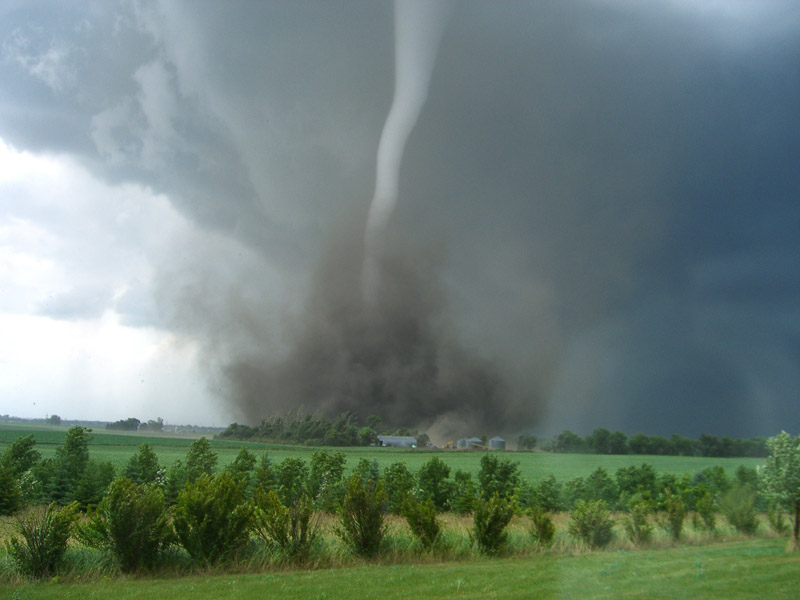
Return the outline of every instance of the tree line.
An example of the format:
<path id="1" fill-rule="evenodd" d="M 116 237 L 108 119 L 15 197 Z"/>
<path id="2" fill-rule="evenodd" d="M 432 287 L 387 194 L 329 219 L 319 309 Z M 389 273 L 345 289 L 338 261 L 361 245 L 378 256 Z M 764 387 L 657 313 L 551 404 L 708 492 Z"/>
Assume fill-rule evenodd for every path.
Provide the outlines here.
<path id="1" fill-rule="evenodd" d="M 410 436 L 416 437 L 420 446 L 429 440 L 426 434 L 420 434 L 416 429 L 402 428 L 391 430 L 383 429 L 381 417 L 374 415 L 368 416 L 362 425 L 357 415 L 347 412 L 343 413 L 336 418 L 330 419 L 320 414 L 311 414 L 298 410 L 285 413 L 277 413 L 262 420 L 260 424 L 254 427 L 233 423 L 215 437 L 225 439 L 257 441 L 286 444 L 294 444 L 312 446 L 365 446 L 378 445 L 378 434 Z"/>
<path id="2" fill-rule="evenodd" d="M 703 434 L 696 440 L 676 434 L 668 437 L 638 433 L 629 437 L 621 431 L 612 432 L 604 428 L 595 428 L 592 433 L 584 437 L 569 430 L 565 430 L 553 439 L 542 443 L 541 450 L 559 453 L 573 453 L 659 455 L 717 457 L 751 457 L 762 458 L 767 456 L 769 451 L 764 437 L 733 439 L 727 436 L 720 437 L 710 434 Z M 532 449 L 538 444 L 535 436 L 523 435 L 519 437 L 518 445 L 520 449 Z"/>

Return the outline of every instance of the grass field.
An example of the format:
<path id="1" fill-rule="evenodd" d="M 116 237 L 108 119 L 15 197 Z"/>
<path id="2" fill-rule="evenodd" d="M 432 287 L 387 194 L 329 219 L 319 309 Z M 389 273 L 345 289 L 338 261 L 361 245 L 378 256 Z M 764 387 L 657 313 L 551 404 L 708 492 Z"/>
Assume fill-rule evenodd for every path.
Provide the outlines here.
<path id="1" fill-rule="evenodd" d="M 501 454 L 520 463 L 520 472 L 527 481 L 534 482 L 552 474 L 562 481 L 588 475 L 600 466 L 612 473 L 621 467 L 646 463 L 653 465 L 657 471 L 676 474 L 693 473 L 713 465 L 722 465 L 731 476 L 741 464 L 753 467 L 763 463 L 763 459 L 622 455 L 555 454 L 536 452 L 505 452 Z M 111 462 L 118 471 L 122 469 L 141 443 L 148 442 L 154 449 L 162 465 L 168 467 L 176 460 L 184 458 L 193 438 L 179 437 L 171 434 L 149 435 L 94 430 L 90 444 L 90 455 L 93 459 Z M 437 451 L 384 448 L 357 447 L 353 448 L 329 448 L 346 453 L 348 469 L 354 467 L 361 458 L 376 460 L 381 468 L 398 461 L 404 461 L 411 471 L 415 472 L 434 455 L 443 459 L 453 470 L 461 469 L 477 475 L 480 468 L 481 451 Z M 308 460 L 318 448 L 298 446 L 281 446 L 247 442 L 212 440 L 212 446 L 218 452 L 220 469 L 230 463 L 243 446 L 257 455 L 267 452 L 274 464 L 288 457 L 297 457 Z M 36 427 L 1 424 L 0 429 L 0 452 L 17 437 L 33 434 L 36 441 L 36 447 L 45 458 L 53 456 L 57 447 L 63 444 L 66 427 Z"/>
<path id="2" fill-rule="evenodd" d="M 19 599 L 75 599 L 86 600 L 112 598 L 126 600 L 158 598 L 164 600 L 191 598 L 197 600 L 278 598 L 282 600 L 357 599 L 404 600 L 408 598 L 509 599 L 605 599 L 636 598 L 659 599 L 690 598 L 749 599 L 753 598 L 792 599 L 800 597 L 800 555 L 785 552 L 786 541 L 781 539 L 759 539 L 698 546 L 683 546 L 647 551 L 612 551 L 558 555 L 538 555 L 526 558 L 482 559 L 454 563 L 380 566 L 368 565 L 342 569 L 300 570 L 251 575 L 208 575 L 162 579 L 140 578 L 57 585 L 50 583 L 0 586 L 0 597 Z"/>

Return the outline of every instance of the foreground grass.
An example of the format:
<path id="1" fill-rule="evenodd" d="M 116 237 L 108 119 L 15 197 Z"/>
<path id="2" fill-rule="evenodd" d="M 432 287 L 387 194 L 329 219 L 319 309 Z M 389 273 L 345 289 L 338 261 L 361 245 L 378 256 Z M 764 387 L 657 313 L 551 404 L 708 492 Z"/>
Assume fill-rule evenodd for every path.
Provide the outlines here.
<path id="1" fill-rule="evenodd" d="M 160 599 L 280 598 L 286 600 L 377 598 L 384 600 L 415 598 L 507 599 L 584 598 L 610 599 L 625 598 L 728 598 L 800 598 L 800 555 L 786 552 L 786 540 L 773 538 L 711 544 L 703 546 L 682 546 L 646 551 L 616 551 L 537 555 L 527 558 L 481 559 L 455 563 L 379 566 L 359 566 L 350 568 L 308 571 L 297 570 L 255 575 L 212 575 L 162 579 L 138 578 L 75 584 L 48 583 L 0 586 L 0 597 L 27 599 Z"/>
<path id="2" fill-rule="evenodd" d="M 691 474 L 710 466 L 721 465 L 731 477 L 740 465 L 755 467 L 764 463 L 763 459 L 751 458 L 722 458 L 633 455 L 554 454 L 538 452 L 503 452 L 502 455 L 520 463 L 520 474 L 526 481 L 535 482 L 552 474 L 561 481 L 587 476 L 599 467 L 603 467 L 613 474 L 618 468 L 645 463 L 653 465 L 657 471 L 676 475 Z M 149 443 L 156 453 L 162 466 L 169 467 L 176 460 L 184 458 L 193 440 L 168 434 L 150 435 L 96 430 L 91 433 L 90 457 L 99 461 L 110 461 L 119 474 L 141 443 Z M 347 468 L 351 469 L 363 458 L 377 461 L 381 470 L 393 462 L 404 461 L 411 471 L 415 472 L 434 455 L 444 460 L 453 471 L 459 469 L 472 473 L 475 478 L 480 470 L 481 451 L 436 451 L 389 448 L 350 447 L 329 449 L 345 453 L 347 460 Z M 212 447 L 219 455 L 218 467 L 222 469 L 232 461 L 241 448 L 245 447 L 257 455 L 267 452 L 274 464 L 288 457 L 300 458 L 308 462 L 317 447 L 269 445 L 264 443 L 211 440 Z M 24 427 L 0 423 L 0 453 L 17 437 L 33 434 L 36 441 L 36 449 L 46 458 L 54 456 L 56 448 L 63 445 L 66 427 Z"/>

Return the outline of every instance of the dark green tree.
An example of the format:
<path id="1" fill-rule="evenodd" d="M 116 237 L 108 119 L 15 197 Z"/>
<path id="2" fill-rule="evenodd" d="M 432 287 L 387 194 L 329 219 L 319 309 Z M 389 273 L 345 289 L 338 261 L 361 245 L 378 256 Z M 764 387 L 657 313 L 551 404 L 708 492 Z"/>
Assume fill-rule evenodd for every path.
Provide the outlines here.
<path id="1" fill-rule="evenodd" d="M 434 456 L 421 466 L 418 476 L 418 480 L 420 499 L 425 500 L 430 499 L 433 503 L 437 511 L 443 511 L 449 508 L 453 490 L 453 482 L 448 479 L 450 475 L 450 469 L 442 459 Z"/>

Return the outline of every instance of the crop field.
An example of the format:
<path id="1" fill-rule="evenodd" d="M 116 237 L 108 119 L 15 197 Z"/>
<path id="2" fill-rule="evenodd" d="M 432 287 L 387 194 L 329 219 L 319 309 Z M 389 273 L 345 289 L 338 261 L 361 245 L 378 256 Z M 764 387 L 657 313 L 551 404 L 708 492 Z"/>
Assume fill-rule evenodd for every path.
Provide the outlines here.
<path id="1" fill-rule="evenodd" d="M 646 463 L 653 465 L 658 472 L 672 473 L 678 475 L 697 472 L 708 466 L 721 465 L 731 476 L 739 465 L 754 467 L 764 463 L 762 458 L 728 458 L 628 455 L 558 454 L 536 452 L 508 452 L 501 453 L 519 464 L 521 476 L 532 483 L 552 474 L 559 480 L 566 480 L 581 476 L 586 476 L 600 466 L 612 473 L 621 467 Z M 142 442 L 150 444 L 156 453 L 162 466 L 169 467 L 175 460 L 184 458 L 193 439 L 172 434 L 139 434 L 96 430 L 91 433 L 90 456 L 95 460 L 110 461 L 117 471 L 121 470 Z M 403 461 L 413 473 L 434 455 L 445 461 L 452 470 L 461 469 L 476 476 L 480 468 L 481 451 L 434 450 L 420 450 L 362 447 L 328 448 L 346 454 L 348 469 L 354 467 L 361 458 L 377 461 L 381 469 L 394 462 Z M 285 446 L 224 440 L 211 440 L 212 446 L 219 456 L 218 466 L 222 468 L 232 461 L 241 448 L 245 447 L 258 456 L 266 451 L 274 464 L 288 457 L 297 457 L 308 461 L 317 447 Z M 66 427 L 34 427 L 2 424 L 0 428 L 0 454 L 6 445 L 18 437 L 33 434 L 36 441 L 36 449 L 46 458 L 54 455 L 57 447 L 63 444 Z"/>
<path id="2" fill-rule="evenodd" d="M 123 600 L 158 598 L 165 600 L 189 598 L 197 600 L 276 598 L 300 600 L 446 598 L 483 600 L 487 598 L 522 599 L 716 598 L 729 600 L 757 598 L 788 599 L 800 597 L 800 555 L 786 552 L 786 541 L 781 539 L 757 539 L 697 546 L 681 546 L 645 551 L 608 551 L 560 555 L 542 554 L 524 558 L 484 559 L 437 564 L 368 565 L 337 569 L 280 571 L 263 574 L 212 574 L 175 578 L 148 578 L 101 580 L 88 583 L 49 583 L 0 586 L 0 597 L 35 600 L 81 599 L 86 600 L 112 598 Z"/>

